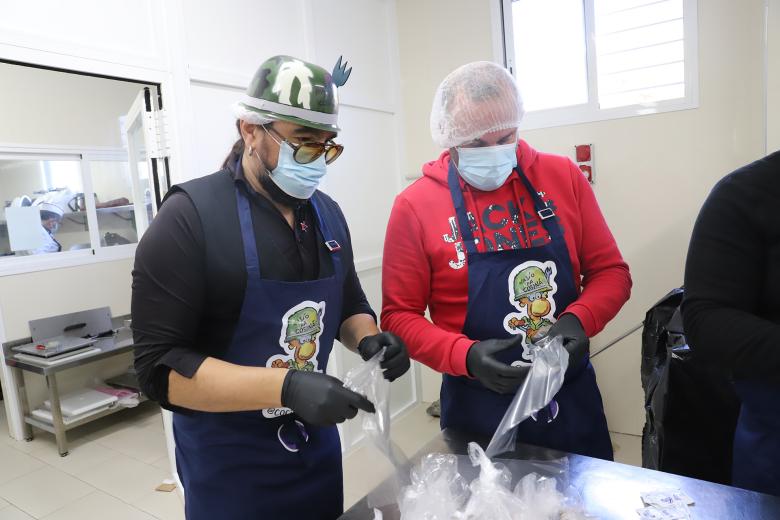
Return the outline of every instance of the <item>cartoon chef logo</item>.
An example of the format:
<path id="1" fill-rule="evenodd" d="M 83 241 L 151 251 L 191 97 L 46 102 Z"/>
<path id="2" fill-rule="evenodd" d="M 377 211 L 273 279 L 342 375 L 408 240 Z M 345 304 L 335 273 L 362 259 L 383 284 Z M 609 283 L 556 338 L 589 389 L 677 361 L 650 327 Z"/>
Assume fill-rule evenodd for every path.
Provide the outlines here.
<path id="1" fill-rule="evenodd" d="M 543 262 L 529 261 L 519 265 L 512 270 L 508 278 L 509 301 L 519 312 L 512 312 L 504 318 L 504 329 L 511 334 L 523 334 L 525 339 L 524 343 L 532 342 L 536 337 L 547 332 L 555 320 L 554 316 L 556 309 L 554 296 L 557 291 L 557 285 L 555 281 L 557 274 L 557 268 L 554 262 L 550 261 Z"/>
<path id="2" fill-rule="evenodd" d="M 318 371 L 318 364 L 317 355 L 319 351 L 321 334 L 324 328 L 325 302 L 304 301 L 288 310 L 282 318 L 281 330 L 279 343 L 284 353 L 271 356 L 265 365 L 272 368 L 282 368 L 295 370 Z M 278 417 L 292 413 L 288 408 L 276 408 L 274 409 L 263 409 L 263 415 L 268 418 Z"/>

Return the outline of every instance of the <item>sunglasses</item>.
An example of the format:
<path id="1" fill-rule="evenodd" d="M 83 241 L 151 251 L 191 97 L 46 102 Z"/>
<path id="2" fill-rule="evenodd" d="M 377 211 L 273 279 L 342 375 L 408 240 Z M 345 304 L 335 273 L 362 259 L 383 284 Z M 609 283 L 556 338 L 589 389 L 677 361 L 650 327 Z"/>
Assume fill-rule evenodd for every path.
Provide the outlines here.
<path id="1" fill-rule="evenodd" d="M 316 160 L 324 154 L 326 164 L 330 164 L 338 158 L 344 150 L 343 146 L 334 142 L 330 139 L 324 143 L 318 142 L 306 142 L 299 144 L 292 143 L 271 127 L 261 126 L 273 139 L 273 136 L 269 130 L 278 136 L 281 140 L 289 145 L 293 150 L 293 159 L 300 164 L 308 164 Z M 281 145 L 281 143 L 274 138 L 274 141 Z"/>

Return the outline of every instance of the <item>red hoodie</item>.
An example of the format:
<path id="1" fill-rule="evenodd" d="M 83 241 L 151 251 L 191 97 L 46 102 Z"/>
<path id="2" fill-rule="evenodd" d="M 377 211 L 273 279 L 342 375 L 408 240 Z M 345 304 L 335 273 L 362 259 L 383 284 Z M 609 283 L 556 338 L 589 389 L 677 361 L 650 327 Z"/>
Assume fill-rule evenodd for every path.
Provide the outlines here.
<path id="1" fill-rule="evenodd" d="M 450 152 L 446 151 L 437 160 L 423 165 L 424 176 L 405 189 L 396 199 L 390 217 L 384 247 L 382 328 L 398 335 L 406 342 L 412 357 L 438 371 L 456 375 L 467 375 L 466 353 L 475 341 L 462 334 L 468 299 L 468 267 L 464 257 L 458 258 L 454 233 L 458 225 L 447 181 Z M 632 283 L 629 270 L 604 219 L 590 186 L 575 164 L 565 157 L 538 152 L 521 140 L 517 148 L 518 164 L 547 204 L 554 209 L 561 223 L 571 260 L 576 286 L 581 289 L 579 298 L 564 310 L 579 317 L 588 337 L 597 334 L 617 313 L 629 297 Z M 492 192 L 480 191 L 461 181 L 467 211 L 472 214 L 480 231 L 474 234 L 480 240 L 479 251 L 517 248 L 542 245 L 550 240 L 534 210 L 533 202 L 520 179 L 513 174 L 502 187 Z M 432 323 L 425 318 L 426 307 L 430 312 Z"/>

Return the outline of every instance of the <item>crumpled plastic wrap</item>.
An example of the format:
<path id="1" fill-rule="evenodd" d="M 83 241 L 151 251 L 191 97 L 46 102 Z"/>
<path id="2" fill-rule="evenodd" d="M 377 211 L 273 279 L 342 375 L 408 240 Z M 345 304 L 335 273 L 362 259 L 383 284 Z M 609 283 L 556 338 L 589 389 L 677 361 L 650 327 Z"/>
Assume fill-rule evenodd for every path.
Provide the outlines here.
<path id="1" fill-rule="evenodd" d="M 399 502 L 399 507 L 402 520 L 450 520 L 456 517 L 457 512 L 465 503 L 469 495 L 468 484 L 458 471 L 457 455 L 434 453 L 425 456 L 418 466 L 414 467 L 411 472 L 411 485 L 403 489 Z"/>
<path id="2" fill-rule="evenodd" d="M 563 385 L 565 373 L 568 367 L 569 355 L 563 345 L 563 338 L 559 336 L 544 338 L 529 346 L 529 354 L 532 361 L 530 372 L 516 394 L 492 438 L 486 450 L 488 457 L 492 457 L 515 449 L 516 443 L 517 426 L 550 403 Z"/>
<path id="3" fill-rule="evenodd" d="M 385 456 L 396 469 L 396 484 L 387 488 L 374 490 L 368 497 L 368 503 L 370 507 L 382 507 L 396 502 L 402 483 L 409 483 L 401 469 L 408 465 L 408 459 L 396 444 L 390 438 L 390 382 L 385 379 L 380 365 L 384 357 L 384 349 L 367 361 L 360 364 L 349 371 L 344 380 L 345 387 L 364 396 L 374 404 L 376 413 L 368 413 L 360 410 L 357 417 L 361 424 L 363 432 L 370 443 Z"/>
<path id="4" fill-rule="evenodd" d="M 559 491 L 556 479 L 531 473 L 523 477 L 512 490 L 512 475 L 505 465 L 492 462 L 478 444 L 469 443 L 469 456 L 473 465 L 481 467 L 479 476 L 467 487 L 457 468 L 457 457 L 453 455 L 430 454 L 423 458 L 421 464 L 412 470 L 412 485 L 403 490 L 400 501 L 401 520 L 407 520 L 583 520 L 588 518 L 583 511 L 577 494 L 571 490 L 565 495 Z"/>

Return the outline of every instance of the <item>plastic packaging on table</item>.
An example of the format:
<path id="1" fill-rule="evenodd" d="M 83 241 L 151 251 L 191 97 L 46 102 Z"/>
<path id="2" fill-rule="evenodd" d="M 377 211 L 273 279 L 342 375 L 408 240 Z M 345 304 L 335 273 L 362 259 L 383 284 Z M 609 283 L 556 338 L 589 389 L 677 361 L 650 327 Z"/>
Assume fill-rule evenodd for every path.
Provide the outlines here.
<path id="1" fill-rule="evenodd" d="M 411 484 L 403 489 L 399 501 L 399 507 L 402 520 L 450 520 L 456 517 L 457 512 L 465 503 L 469 495 L 467 483 L 458 471 L 457 455 L 434 453 L 425 456 L 418 466 L 414 467 L 411 472 Z"/>
<path id="2" fill-rule="evenodd" d="M 529 353 L 532 364 L 528 375 L 516 394 L 492 438 L 487 448 L 486 453 L 489 458 L 515 449 L 516 443 L 517 426 L 550 403 L 563 385 L 565 373 L 568 367 L 569 356 L 563 345 L 563 339 L 560 335 L 552 338 L 546 337 L 529 346 Z"/>
<path id="3" fill-rule="evenodd" d="M 408 459 L 390 437 L 390 383 L 384 377 L 380 364 L 384 356 L 384 349 L 372 358 L 350 370 L 344 380 L 344 386 L 364 396 L 374 404 L 376 413 L 368 413 L 361 410 L 358 415 L 364 433 L 373 446 L 386 456 L 396 469 L 396 476 L 398 480 L 395 485 L 388 488 L 377 489 L 368 496 L 368 503 L 370 507 L 382 507 L 396 502 L 401 486 L 401 480 L 407 482 L 406 473 L 401 470 L 408 465 Z"/>
<path id="4" fill-rule="evenodd" d="M 469 456 L 473 464 L 480 467 L 480 476 L 470 484 L 471 496 L 464 510 L 454 517 L 461 520 L 551 520 L 556 519 L 577 520 L 586 518 L 577 502 L 558 491 L 556 479 L 542 477 L 535 473 L 528 474 L 518 482 L 513 491 L 510 491 L 512 476 L 507 467 L 500 463 L 492 463 L 480 446 L 474 442 L 468 445 Z"/>
<path id="5" fill-rule="evenodd" d="M 464 479 L 458 471 L 457 457 L 453 455 L 430 454 L 423 458 L 421 464 L 412 470 L 412 485 L 404 489 L 400 501 L 401 520 L 409 520 L 582 520 L 587 518 L 582 511 L 578 496 L 567 496 L 560 492 L 555 478 L 543 477 L 535 473 L 526 474 L 512 490 L 512 474 L 504 464 L 491 462 L 479 445 L 470 442 L 468 449 L 471 463 L 480 468 L 479 476 L 467 487 Z"/>

